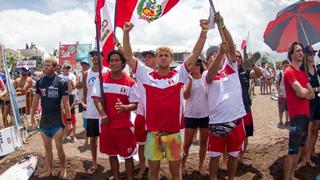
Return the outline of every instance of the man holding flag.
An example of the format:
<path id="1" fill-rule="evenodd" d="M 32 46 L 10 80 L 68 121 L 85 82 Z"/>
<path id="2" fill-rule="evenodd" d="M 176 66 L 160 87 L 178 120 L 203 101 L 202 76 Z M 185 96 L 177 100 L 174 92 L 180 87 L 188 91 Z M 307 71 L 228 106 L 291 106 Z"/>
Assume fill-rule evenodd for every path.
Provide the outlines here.
<path id="1" fill-rule="evenodd" d="M 142 93 L 141 94 L 143 101 L 142 103 L 146 111 L 145 114 L 147 132 L 147 137 L 145 145 L 145 156 L 148 160 L 148 163 L 150 168 L 148 178 L 153 180 L 159 178 L 160 163 L 163 158 L 167 158 L 172 179 L 182 179 L 181 175 L 180 166 L 183 155 L 182 141 L 180 131 L 182 127 L 182 99 L 183 101 L 182 92 L 183 85 L 188 79 L 189 73 L 193 68 L 197 59 L 200 55 L 207 37 L 209 20 L 200 20 L 200 25 L 202 29 L 199 37 L 191 55 L 186 59 L 184 63 L 173 70 L 170 69 L 170 65 L 173 60 L 173 53 L 172 49 L 166 46 L 162 46 L 157 49 L 155 54 L 157 66 L 158 67 L 156 71 L 144 65 L 136 59 L 132 52 L 129 35 L 130 30 L 133 28 L 133 24 L 129 23 L 125 23 L 123 29 L 123 45 L 125 58 L 127 59 L 127 63 L 135 74 Z"/>

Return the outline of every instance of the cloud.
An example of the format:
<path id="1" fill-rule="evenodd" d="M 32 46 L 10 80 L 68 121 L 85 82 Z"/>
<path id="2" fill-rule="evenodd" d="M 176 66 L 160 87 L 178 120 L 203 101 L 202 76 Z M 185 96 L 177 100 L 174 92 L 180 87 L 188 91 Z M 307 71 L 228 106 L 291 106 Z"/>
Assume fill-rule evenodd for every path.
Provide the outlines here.
<path id="1" fill-rule="evenodd" d="M 13 49 L 24 48 L 26 42 L 33 42 L 49 51 L 58 47 L 59 42 L 68 43 L 73 43 L 77 41 L 84 43 L 93 42 L 95 37 L 94 14 L 94 8 L 93 1 L 85 0 L 70 0 L 66 1 L 58 0 L 41 0 L 37 1 L 31 0 L 27 2 L 34 2 L 27 4 L 24 0 L 10 1 L 0 0 L 2 7 L 0 13 L 0 42 Z M 200 33 L 199 19 L 207 18 L 209 13 L 209 2 L 206 0 L 181 0 L 170 12 L 158 20 L 149 24 L 145 23 L 143 26 L 137 22 L 131 34 L 133 48 L 142 45 L 156 46 L 161 45 L 181 46 L 187 49 L 192 49 Z M 239 47 L 243 39 L 247 37 L 248 32 L 250 32 L 250 50 L 268 52 L 275 57 L 280 55 L 272 51 L 263 41 L 263 34 L 268 22 L 274 19 L 278 11 L 291 4 L 292 0 L 257 0 L 253 1 L 245 0 L 229 0 L 227 1 L 214 1 L 215 7 L 221 14 L 224 17 L 225 23 L 232 35 L 235 43 Z M 205 49 L 210 45 L 216 45 L 221 42 L 218 31 L 219 30 L 215 29 L 209 32 Z M 111 11 L 109 15 L 114 16 L 114 0 L 109 0 L 108 4 Z M 122 30 L 118 28 L 116 33 L 119 39 L 122 40 Z M 39 4 L 43 5 L 43 8 L 39 9 Z M 278 58 L 284 58 L 286 55 L 282 55 Z"/>
<path id="2" fill-rule="evenodd" d="M 47 50 L 51 50 L 58 47 L 59 42 L 68 43 L 75 43 L 76 41 L 85 42 L 91 42 L 94 38 L 95 33 L 92 15 L 82 9 L 77 9 L 58 12 L 48 15 L 37 12 L 24 9 L 17 10 L 6 10 L 0 12 L 0 26 L 3 27 L 0 31 L 0 42 L 13 49 L 24 48 L 26 42 L 27 43 L 34 42 L 35 44 L 43 47 Z"/>

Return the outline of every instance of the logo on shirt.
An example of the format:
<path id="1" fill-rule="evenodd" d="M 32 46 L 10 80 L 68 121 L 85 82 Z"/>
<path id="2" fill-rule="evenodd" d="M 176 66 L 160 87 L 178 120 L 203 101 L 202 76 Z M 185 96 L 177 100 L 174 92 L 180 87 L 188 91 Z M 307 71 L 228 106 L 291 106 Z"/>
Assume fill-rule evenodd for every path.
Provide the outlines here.
<path id="1" fill-rule="evenodd" d="M 91 77 L 88 81 L 88 85 L 90 83 L 94 83 L 94 82 L 97 78 L 98 77 L 93 77 L 95 76 Z"/>
<path id="2" fill-rule="evenodd" d="M 46 89 L 44 88 L 39 88 L 39 89 L 41 93 L 41 95 L 45 97 L 46 95 Z"/>
<path id="3" fill-rule="evenodd" d="M 174 80 L 173 79 L 169 79 L 168 82 L 169 85 L 173 85 L 174 84 Z"/>
<path id="4" fill-rule="evenodd" d="M 214 80 L 220 80 L 236 72 L 228 65 L 226 65 L 224 69 L 217 73 L 216 78 L 215 76 Z"/>
<path id="5" fill-rule="evenodd" d="M 57 87 L 51 86 L 49 87 L 48 88 L 48 97 L 51 98 L 57 98 L 59 93 L 59 89 Z"/>
<path id="6" fill-rule="evenodd" d="M 126 94 L 127 90 L 126 88 L 122 87 L 121 86 L 120 93 L 122 94 Z"/>

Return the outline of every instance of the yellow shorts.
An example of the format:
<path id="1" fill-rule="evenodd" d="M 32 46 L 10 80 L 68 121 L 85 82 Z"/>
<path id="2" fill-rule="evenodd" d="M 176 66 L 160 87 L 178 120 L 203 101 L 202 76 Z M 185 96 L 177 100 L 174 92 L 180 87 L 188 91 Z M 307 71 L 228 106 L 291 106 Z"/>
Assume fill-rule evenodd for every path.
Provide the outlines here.
<path id="1" fill-rule="evenodd" d="M 157 131 L 147 132 L 147 136 L 145 144 L 145 156 L 148 160 L 157 161 L 161 160 L 166 157 L 168 161 L 177 161 L 182 159 L 183 155 L 183 147 L 182 143 L 181 134 L 180 132 L 176 133 L 165 133 Z"/>

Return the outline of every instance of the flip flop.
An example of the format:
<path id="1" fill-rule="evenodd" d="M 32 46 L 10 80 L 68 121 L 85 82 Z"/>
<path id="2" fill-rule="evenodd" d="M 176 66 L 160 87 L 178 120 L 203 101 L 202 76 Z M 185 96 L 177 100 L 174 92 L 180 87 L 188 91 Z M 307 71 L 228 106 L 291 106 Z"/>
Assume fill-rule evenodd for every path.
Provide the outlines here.
<path id="1" fill-rule="evenodd" d="M 59 177 L 62 179 L 67 179 L 67 171 L 65 170 L 63 174 L 62 174 L 61 170 L 60 173 Z"/>
<path id="2" fill-rule="evenodd" d="M 86 171 L 88 175 L 89 173 L 91 175 L 95 173 L 97 169 L 97 167 L 91 167 Z"/>
<path id="3" fill-rule="evenodd" d="M 249 71 L 251 70 L 253 65 L 261 58 L 261 54 L 259 52 L 255 52 L 251 57 L 245 60 L 241 63 L 241 66 L 244 70 Z"/>

